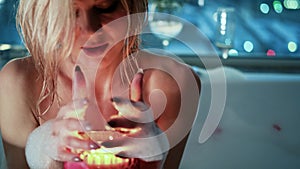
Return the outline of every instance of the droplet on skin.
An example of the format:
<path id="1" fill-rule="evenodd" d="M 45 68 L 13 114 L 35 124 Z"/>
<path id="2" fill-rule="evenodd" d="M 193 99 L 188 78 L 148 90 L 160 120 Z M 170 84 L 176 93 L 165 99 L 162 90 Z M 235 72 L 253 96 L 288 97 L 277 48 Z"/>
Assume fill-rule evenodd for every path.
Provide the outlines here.
<path id="1" fill-rule="evenodd" d="M 109 136 L 109 140 L 113 140 L 114 139 L 113 136 Z"/>
<path id="2" fill-rule="evenodd" d="M 273 128 L 278 131 L 281 131 L 282 130 L 281 126 L 280 126 L 277 124 L 273 124 Z"/>

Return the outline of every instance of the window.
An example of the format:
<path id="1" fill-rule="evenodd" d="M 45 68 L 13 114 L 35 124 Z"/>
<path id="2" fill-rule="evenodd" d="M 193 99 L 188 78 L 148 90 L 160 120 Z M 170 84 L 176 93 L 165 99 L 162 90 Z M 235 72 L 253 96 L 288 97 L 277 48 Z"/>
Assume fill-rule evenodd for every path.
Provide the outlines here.
<path id="1" fill-rule="evenodd" d="M 229 8 L 233 10 L 234 15 L 227 18 L 234 21 L 230 22 L 234 27 L 234 34 L 232 38 L 233 44 L 229 51 L 232 56 L 255 57 L 282 57 L 299 58 L 300 54 L 300 4 L 300 0 L 247 0 L 243 1 L 237 0 L 206 0 L 202 6 L 199 6 L 197 2 L 191 1 L 183 5 L 183 9 L 177 15 L 189 21 L 200 29 L 199 30 L 209 38 L 213 44 L 215 44 L 218 32 L 217 22 L 218 18 L 216 11 L 220 8 Z M 217 47 L 218 50 L 221 50 Z"/>
<path id="2" fill-rule="evenodd" d="M 267 62 L 262 64 L 270 64 L 269 60 L 275 61 L 282 66 L 284 62 L 287 67 L 293 65 L 299 68 L 300 50 L 300 0 L 209 0 L 150 0 L 150 5 L 157 1 L 172 1 L 183 2 L 180 9 L 173 14 L 185 20 L 197 27 L 214 47 L 215 51 L 208 50 L 204 55 L 209 55 L 215 52 L 222 58 L 225 50 L 227 53 L 227 61 L 235 59 L 242 59 L 238 64 L 242 64 L 246 65 L 250 63 L 248 59 L 267 60 Z M 22 45 L 22 43 L 16 30 L 14 17 L 16 9 L 17 0 L 0 0 L 0 67 L 11 58 L 22 56 L 26 54 Z M 173 52 L 181 57 L 191 57 L 195 54 L 190 50 L 188 46 L 183 45 L 176 37 L 171 40 L 164 41 L 156 36 L 149 34 L 144 34 L 142 40 L 142 46 L 145 48 L 155 48 L 167 50 Z M 218 19 L 222 22 L 216 11 L 221 8 L 228 8 L 233 9 L 233 17 L 228 19 L 233 20 L 234 32 L 231 38 L 223 41 L 229 45 L 224 48 L 216 45 L 218 34 L 224 30 L 218 30 L 217 23 Z M 194 35 L 187 32 L 184 24 L 182 30 L 177 36 L 188 36 L 192 38 Z M 292 62 L 286 62 L 282 60 L 289 60 Z M 150 30 L 149 25 L 145 30 Z M 198 43 L 196 40 L 194 43 Z"/>

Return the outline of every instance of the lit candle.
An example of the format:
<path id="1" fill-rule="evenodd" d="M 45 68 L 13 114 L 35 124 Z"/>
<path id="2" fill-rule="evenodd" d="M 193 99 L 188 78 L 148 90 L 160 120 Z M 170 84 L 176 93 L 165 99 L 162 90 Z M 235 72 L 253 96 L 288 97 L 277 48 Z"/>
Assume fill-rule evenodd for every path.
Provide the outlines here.
<path id="1" fill-rule="evenodd" d="M 122 158 L 118 157 L 113 154 L 106 151 L 100 148 L 99 149 L 82 151 L 79 156 L 83 161 L 84 162 L 67 162 L 64 164 L 64 168 L 67 169 L 117 169 L 121 169 L 125 168 L 132 169 L 136 168 L 137 162 L 137 160 L 133 158 Z M 113 140 L 114 139 L 122 136 L 122 134 L 116 131 L 92 131 L 85 134 L 89 137 L 99 143 L 101 143 L 101 141 L 109 140 Z M 86 137 L 81 135 L 80 133 L 80 137 Z"/>
<path id="2" fill-rule="evenodd" d="M 82 162 L 66 162 L 64 166 L 65 169 L 100 169 L 98 168 L 105 169 L 121 169 L 126 168 L 131 169 L 135 168 L 136 164 L 136 159 L 128 158 L 121 158 L 109 153 L 105 152 L 100 148 L 101 149 L 85 151 L 80 154 L 80 158 L 84 161 Z"/>

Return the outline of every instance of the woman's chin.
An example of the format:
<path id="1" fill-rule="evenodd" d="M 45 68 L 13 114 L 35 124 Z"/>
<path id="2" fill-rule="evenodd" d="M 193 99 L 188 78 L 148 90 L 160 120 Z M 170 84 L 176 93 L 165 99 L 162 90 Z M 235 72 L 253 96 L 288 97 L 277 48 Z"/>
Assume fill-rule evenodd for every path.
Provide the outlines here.
<path id="1" fill-rule="evenodd" d="M 107 50 L 109 46 L 109 44 L 108 43 L 104 43 L 106 44 L 102 44 L 97 46 L 89 47 L 90 46 L 85 47 L 82 47 L 81 49 L 84 53 L 86 56 L 95 57 L 99 57 L 104 56 L 107 51 Z"/>

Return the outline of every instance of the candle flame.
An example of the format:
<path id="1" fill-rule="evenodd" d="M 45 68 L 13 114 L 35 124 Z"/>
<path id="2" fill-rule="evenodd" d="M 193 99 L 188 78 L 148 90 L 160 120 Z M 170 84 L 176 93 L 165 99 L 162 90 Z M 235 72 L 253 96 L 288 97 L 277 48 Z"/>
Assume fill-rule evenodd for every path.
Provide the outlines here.
<path id="1" fill-rule="evenodd" d="M 80 158 L 88 165 L 112 165 L 125 164 L 129 163 L 130 159 L 126 158 L 122 158 L 118 157 L 113 154 L 103 151 L 105 150 L 99 149 L 95 149 L 97 150 L 93 150 L 85 151 L 80 154 Z"/>

